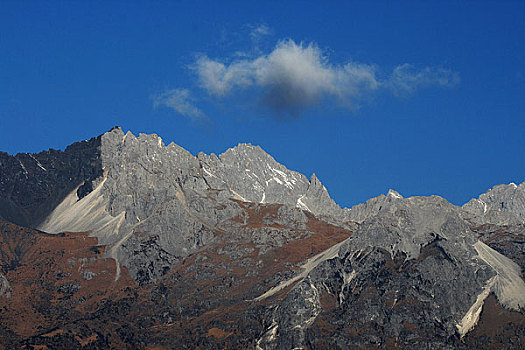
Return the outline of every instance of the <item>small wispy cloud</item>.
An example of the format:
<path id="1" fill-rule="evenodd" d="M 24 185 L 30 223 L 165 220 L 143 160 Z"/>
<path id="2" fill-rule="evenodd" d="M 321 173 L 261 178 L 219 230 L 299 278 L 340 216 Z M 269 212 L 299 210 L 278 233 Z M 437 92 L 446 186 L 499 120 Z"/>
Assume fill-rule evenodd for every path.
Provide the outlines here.
<path id="1" fill-rule="evenodd" d="M 259 41 L 264 37 L 269 36 L 273 33 L 272 32 L 271 28 L 267 25 L 263 23 L 262 24 L 254 25 L 249 25 L 250 31 L 250 37 L 252 41 L 257 43 Z"/>
<path id="2" fill-rule="evenodd" d="M 458 73 L 447 69 L 441 68 L 426 67 L 423 69 L 418 71 L 411 64 L 403 64 L 395 68 L 387 84 L 392 90 L 395 95 L 408 94 L 412 93 L 419 89 L 432 86 L 449 87 L 455 86 L 459 84 L 460 78 Z"/>
<path id="3" fill-rule="evenodd" d="M 317 106 L 326 101 L 331 101 L 341 108 L 352 109 L 358 107 L 361 100 L 380 90 L 388 91 L 397 96 L 411 94 L 423 88 L 433 87 L 451 87 L 457 85 L 460 81 L 458 73 L 442 68 L 428 67 L 417 69 L 409 64 L 402 64 L 394 68 L 390 74 L 385 74 L 375 65 L 351 61 L 341 64 L 331 62 L 329 57 L 314 43 L 298 43 L 291 39 L 280 40 L 273 49 L 266 53 L 259 52 L 241 55 L 233 53 L 229 58 L 211 58 L 206 55 L 198 56 L 190 68 L 197 78 L 198 86 L 210 97 L 221 99 L 227 97 L 246 96 L 245 91 L 256 98 L 254 100 L 280 115 L 298 116 L 302 110 Z M 156 103 L 166 105 L 181 114 L 196 119 L 205 117 L 204 113 L 194 106 L 187 89 L 174 89 L 159 96 Z M 270 30 L 266 25 L 252 27 L 251 35 L 252 39 L 262 35 L 268 35 Z"/>
<path id="4" fill-rule="evenodd" d="M 171 89 L 152 97 L 153 103 L 153 107 L 156 108 L 163 106 L 170 108 L 180 114 L 191 119 L 193 122 L 202 123 L 207 123 L 209 119 L 200 109 L 195 106 L 188 89 Z"/>

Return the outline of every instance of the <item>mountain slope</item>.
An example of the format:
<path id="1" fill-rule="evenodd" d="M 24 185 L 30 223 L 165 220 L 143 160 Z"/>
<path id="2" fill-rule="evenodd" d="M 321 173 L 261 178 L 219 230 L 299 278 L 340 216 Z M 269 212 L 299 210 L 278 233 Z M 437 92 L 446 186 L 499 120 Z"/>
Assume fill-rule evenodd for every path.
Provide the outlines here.
<path id="1" fill-rule="evenodd" d="M 37 227 L 61 201 L 72 191 L 85 181 L 87 185 L 77 188 L 78 196 L 82 197 L 89 189 L 89 181 L 93 180 L 102 175 L 102 168 L 100 156 L 100 148 L 101 136 L 85 141 L 76 143 L 66 148 L 64 152 L 51 149 L 37 154 L 20 153 L 13 157 L 0 151 L 0 217 L 15 223 L 30 227 Z"/>
<path id="2" fill-rule="evenodd" d="M 37 345 L 52 348 L 108 347 L 314 349 L 343 348 L 516 348 L 525 342 L 525 285 L 523 281 L 525 229 L 524 185 L 500 185 L 460 208 L 437 196 L 404 198 L 394 190 L 349 209 L 340 209 L 314 174 L 310 179 L 281 165 L 259 147 L 243 143 L 218 156 L 199 153 L 196 157 L 175 144 L 165 146 L 158 135 L 138 135 L 115 128 L 98 137 L 69 146 L 65 151 L 50 151 L 37 154 L 0 155 L 0 238 L 0 305 L 2 309 L 0 343 L 8 348 Z"/>
<path id="3" fill-rule="evenodd" d="M 438 197 L 414 197 L 407 199 L 399 198 L 384 204 L 377 214 L 364 221 L 354 235 L 344 242 L 336 256 L 313 269 L 305 279 L 276 305 L 266 333 L 259 341 L 259 347 L 267 349 L 294 348 L 306 345 L 310 348 L 365 348 L 370 346 L 396 348 L 441 348 L 465 346 L 465 337 L 477 323 L 486 298 L 493 292 L 504 307 L 515 311 L 512 317 L 518 317 L 514 337 L 502 344 L 506 346 L 520 340 L 519 335 L 524 334 L 523 311 L 525 304 L 525 284 L 520 275 L 520 269 L 516 263 L 495 251 L 482 242 L 461 217 L 458 208 Z M 289 317 L 294 313 L 299 317 Z"/>

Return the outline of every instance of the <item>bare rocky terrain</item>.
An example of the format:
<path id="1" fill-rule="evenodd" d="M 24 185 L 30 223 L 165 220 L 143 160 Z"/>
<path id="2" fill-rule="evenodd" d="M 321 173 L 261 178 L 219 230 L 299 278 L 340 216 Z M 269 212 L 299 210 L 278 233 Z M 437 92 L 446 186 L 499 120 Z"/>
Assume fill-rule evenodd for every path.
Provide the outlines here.
<path id="1" fill-rule="evenodd" d="M 394 190 L 352 208 L 339 208 L 315 174 L 308 178 L 281 165 L 259 147 L 242 143 L 218 156 L 199 153 L 196 157 L 176 144 L 165 145 L 158 135 L 134 135 L 115 128 L 101 136 L 71 145 L 63 151 L 50 150 L 36 154 L 0 155 L 0 348 L 53 349 L 89 348 L 200 349 L 397 349 L 518 349 L 525 345 L 525 184 L 499 185 L 459 208 L 438 196 L 404 198 Z"/>

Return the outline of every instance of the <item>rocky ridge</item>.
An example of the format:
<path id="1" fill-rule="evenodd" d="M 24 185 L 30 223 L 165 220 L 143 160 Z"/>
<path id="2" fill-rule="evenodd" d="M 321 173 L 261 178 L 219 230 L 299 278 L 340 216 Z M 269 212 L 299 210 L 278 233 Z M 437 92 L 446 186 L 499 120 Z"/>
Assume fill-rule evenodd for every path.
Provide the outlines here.
<path id="1" fill-rule="evenodd" d="M 516 348 L 525 342 L 525 285 L 523 281 L 525 229 L 525 185 L 499 185 L 460 208 L 437 196 L 404 198 L 394 190 L 349 209 L 340 209 L 314 174 L 311 178 L 285 168 L 257 146 L 243 143 L 219 155 L 193 154 L 174 144 L 165 146 L 158 135 L 134 135 L 115 128 L 101 136 L 68 147 L 64 152 L 52 150 L 38 154 L 0 155 L 0 218 L 41 231 L 29 231 L 7 223 L 2 225 L 3 235 L 0 281 L 0 304 L 7 318 L 2 319 L 1 344 L 56 346 L 64 341 L 74 347 L 134 346 L 228 348 L 491 348 Z M 45 282 L 30 285 L 54 301 L 51 305 L 36 297 L 28 304 L 38 321 L 31 329 L 21 330 L 6 320 L 16 320 L 26 299 L 11 296 L 25 294 L 27 282 L 40 280 Z M 94 265 L 78 270 L 53 257 L 70 254 L 73 242 L 91 241 L 86 248 L 73 248 Z M 45 314 L 59 314 L 63 322 L 45 326 Z M 112 283 L 120 286 L 122 292 L 101 299 L 95 296 L 107 294 Z M 33 277 L 33 257 L 38 255 L 41 277 Z M 98 320 L 114 320 L 119 326 L 117 333 Z M 87 234 L 61 234 L 65 232 L 87 232 Z M 81 306 L 88 300 L 90 308 Z"/>
<path id="2" fill-rule="evenodd" d="M 146 231 L 163 253 L 156 259 L 144 258 L 153 263 L 152 279 L 169 265 L 194 252 L 214 240 L 217 231 L 231 229 L 236 223 L 232 220 L 243 213 L 236 201 L 266 204 L 280 204 L 305 210 L 319 216 L 336 216 L 343 213 L 314 174 L 309 182 L 304 175 L 289 170 L 279 164 L 259 147 L 243 143 L 228 150 L 219 156 L 200 154 L 195 156 L 173 143 L 166 147 L 159 136 L 140 134 L 138 138 L 129 132 L 125 134 L 120 128 L 115 128 L 101 136 L 100 155 L 102 176 L 79 184 L 37 228 L 46 232 L 81 231 L 89 230 L 103 243 L 112 246 L 112 254 L 119 261 L 130 268 L 133 275 L 137 269 L 133 264 L 143 265 L 144 259 L 138 259 L 136 248 L 140 243 L 140 233 Z M 77 195 L 78 188 L 87 185 L 93 190 L 81 198 Z"/>
<path id="3" fill-rule="evenodd" d="M 503 306 L 522 315 L 525 304 L 525 284 L 520 274 L 520 268 L 515 262 L 487 246 L 462 218 L 460 210 L 439 197 L 414 197 L 406 199 L 396 196 L 391 199 L 379 198 L 382 204 L 376 214 L 363 221 L 356 232 L 342 244 L 335 257 L 321 263 L 275 307 L 266 331 L 257 346 L 266 349 L 295 348 L 305 346 L 309 348 L 364 348 L 369 347 L 424 348 L 465 348 L 464 338 L 477 324 L 484 302 L 492 292 Z M 523 335 L 523 322 L 518 330 Z"/>
<path id="4" fill-rule="evenodd" d="M 468 214 L 467 217 L 471 220 L 478 223 L 488 223 L 496 225 L 515 225 L 525 222 L 525 182 L 519 185 L 512 183 L 505 185 L 498 185 L 476 198 L 471 200 L 462 207 Z"/>

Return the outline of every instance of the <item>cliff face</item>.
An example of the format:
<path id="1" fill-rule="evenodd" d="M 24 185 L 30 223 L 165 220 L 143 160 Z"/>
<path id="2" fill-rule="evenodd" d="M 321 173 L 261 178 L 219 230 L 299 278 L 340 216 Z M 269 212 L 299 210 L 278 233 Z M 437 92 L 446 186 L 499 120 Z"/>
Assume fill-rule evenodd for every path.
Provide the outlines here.
<path id="1" fill-rule="evenodd" d="M 511 333 L 515 337 L 504 345 L 519 344 L 524 327 L 522 310 L 525 304 L 525 284 L 520 276 L 521 268 L 513 261 L 483 243 L 460 215 L 460 210 L 439 197 L 414 197 L 407 199 L 398 198 L 383 205 L 377 214 L 364 221 L 353 235 L 342 244 L 337 256 L 320 264 L 283 299 L 274 310 L 265 335 L 261 338 L 260 347 L 274 349 L 299 347 L 308 344 L 310 348 L 365 348 L 369 347 L 430 348 L 466 347 L 469 342 L 477 342 L 467 333 L 476 327 L 486 299 L 493 293 L 503 308 L 514 311 L 513 315 L 521 320 Z M 289 317 L 296 313 L 301 317 Z"/>
<path id="2" fill-rule="evenodd" d="M 165 146 L 158 135 L 133 135 L 116 128 L 94 139 L 73 144 L 64 151 L 50 151 L 37 154 L 0 155 L 1 268 L 0 272 L 1 344 L 10 347 L 40 345 L 52 348 L 161 347 L 172 348 L 312 348 L 513 348 L 525 342 L 525 285 L 523 281 L 525 222 L 525 185 L 501 185 L 460 208 L 437 196 L 404 198 L 394 190 L 350 209 L 340 209 L 314 174 L 310 179 L 283 166 L 257 146 L 242 143 L 218 156 L 199 153 L 196 157 L 175 144 Z"/>
<path id="3" fill-rule="evenodd" d="M 14 156 L 0 152 L 0 217 L 15 223 L 29 227 L 37 227 L 68 194 L 83 183 L 97 178 L 102 175 L 102 166 L 100 154 L 100 148 L 101 136 L 85 141 L 76 143 L 68 147 L 63 151 L 50 150 L 36 154 L 20 153 Z M 78 195 L 82 196 L 91 189 L 87 185 L 78 189 Z"/>
<path id="4" fill-rule="evenodd" d="M 314 175 L 310 181 L 303 175 L 289 170 L 279 164 L 259 147 L 243 144 L 228 150 L 219 156 L 201 154 L 194 156 L 175 144 L 165 146 L 159 136 L 141 134 L 137 137 L 130 133 L 124 134 L 120 128 L 115 128 L 100 137 L 99 156 L 102 173 L 101 177 L 86 179 L 82 186 L 73 189 L 37 227 L 43 231 L 56 233 L 66 231 L 89 231 L 103 243 L 111 246 L 111 255 L 129 268 L 134 278 L 138 274 L 154 280 L 173 263 L 195 252 L 216 239 L 218 232 L 239 230 L 245 222 L 237 222 L 235 218 L 246 216 L 239 203 L 243 202 L 284 205 L 288 208 L 297 208 L 319 216 L 337 217 L 343 212 L 331 199 L 326 190 Z M 267 233 L 261 232 L 257 239 L 264 243 L 270 239 Z M 87 186 L 92 192 L 84 191 L 83 198 L 78 195 L 79 191 Z M 143 241 L 147 237 L 147 242 L 156 248 L 145 247 Z M 148 266 L 148 271 L 144 271 L 144 265 Z"/>

